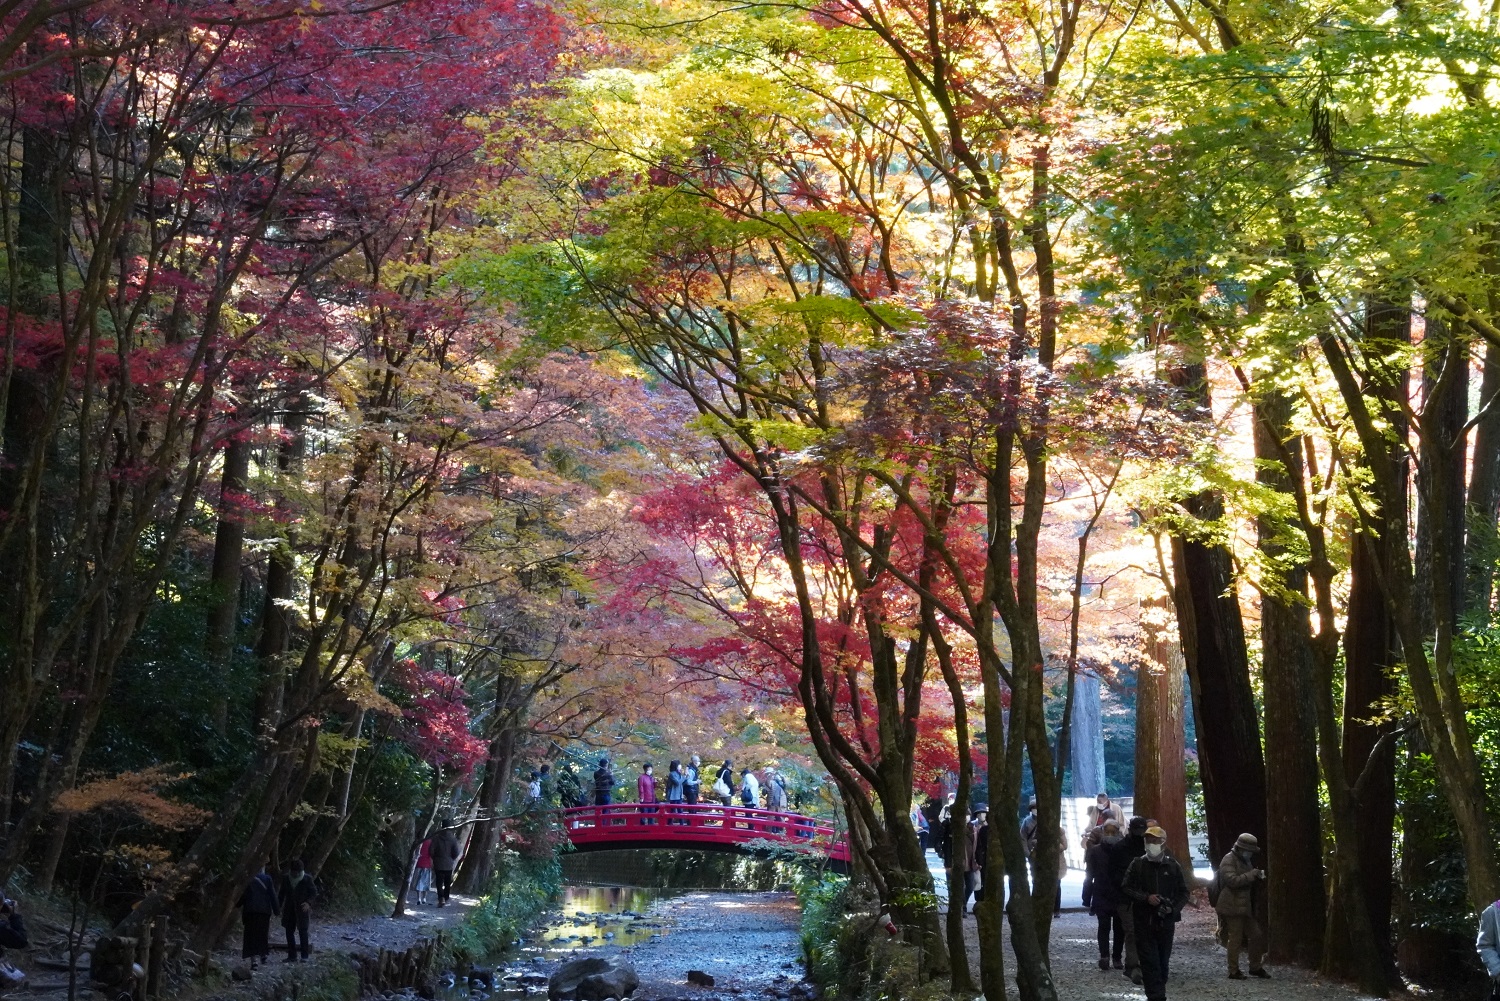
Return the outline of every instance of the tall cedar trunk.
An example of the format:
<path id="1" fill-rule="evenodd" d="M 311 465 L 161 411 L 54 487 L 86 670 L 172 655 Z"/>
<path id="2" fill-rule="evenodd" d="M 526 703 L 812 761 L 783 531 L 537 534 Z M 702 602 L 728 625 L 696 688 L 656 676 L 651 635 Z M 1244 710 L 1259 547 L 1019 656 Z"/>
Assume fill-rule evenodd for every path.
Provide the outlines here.
<path id="1" fill-rule="evenodd" d="M 1467 534 L 1465 548 L 1467 582 L 1464 594 L 1464 609 L 1483 623 L 1490 622 L 1496 560 L 1500 560 L 1500 534 L 1497 530 L 1497 521 L 1500 517 L 1500 402 L 1485 414 L 1475 427 L 1472 469 L 1467 498 Z M 1489 406 L 1500 392 L 1500 345 L 1488 343 L 1485 351 L 1479 403 L 1482 408 Z"/>
<path id="2" fill-rule="evenodd" d="M 1362 823 L 1359 856 L 1364 895 L 1377 948 L 1388 965 L 1395 964 L 1390 922 L 1393 892 L 1394 827 L 1396 811 L 1394 755 L 1386 754 L 1373 763 L 1370 759 L 1380 737 L 1380 703 L 1395 693 L 1395 683 L 1387 674 L 1401 659 L 1399 636 L 1379 580 L 1396 571 L 1408 540 L 1392 531 L 1379 536 L 1360 531 L 1350 546 L 1350 584 L 1344 640 L 1345 672 L 1343 724 L 1345 772 L 1352 787 L 1371 768 L 1358 792 L 1358 808 Z M 1386 380 L 1374 380 L 1366 388 L 1366 395 L 1376 398 L 1393 426 L 1385 454 L 1365 456 L 1366 465 L 1382 464 L 1404 495 L 1409 474 L 1403 444 L 1407 433 L 1404 411 L 1407 389 L 1405 371 Z M 1366 340 L 1376 343 L 1371 354 L 1385 351 L 1378 342 L 1408 343 L 1411 311 L 1407 307 L 1372 301 L 1366 308 Z"/>
<path id="3" fill-rule="evenodd" d="M 229 668 L 238 618 L 240 589 L 245 533 L 243 498 L 248 484 L 251 445 L 240 436 L 234 436 L 224 449 L 218 523 L 210 579 L 211 594 L 206 641 L 206 651 L 211 665 L 223 676 Z M 224 684 L 212 708 L 214 726 L 221 733 L 226 732 L 228 721 L 228 685 Z"/>
<path id="4" fill-rule="evenodd" d="M 1142 609 L 1143 659 L 1137 674 L 1136 690 L 1134 812 L 1139 816 L 1155 818 L 1166 833 L 1168 849 L 1179 859 L 1190 859 L 1186 807 L 1185 735 L 1185 666 L 1168 597 L 1146 598 Z"/>
<path id="5" fill-rule="evenodd" d="M 1092 797 L 1106 790 L 1100 696 L 1100 683 L 1098 677 L 1088 672 L 1075 673 L 1073 681 L 1075 688 L 1069 725 L 1069 763 L 1072 795 L 1076 797 Z"/>
<path id="6" fill-rule="evenodd" d="M 1425 444 L 1435 437 L 1446 444 L 1430 447 L 1419 466 L 1445 478 L 1442 510 L 1433 510 L 1430 505 L 1431 490 L 1416 491 L 1417 530 L 1414 551 L 1414 570 L 1418 581 L 1429 581 L 1434 573 L 1445 573 L 1452 599 L 1445 621 L 1456 627 L 1467 585 L 1463 553 L 1466 493 L 1463 435 L 1467 415 L 1468 377 L 1467 351 L 1454 343 L 1444 321 L 1429 314 L 1425 323 L 1423 381 L 1423 419 L 1432 422 L 1439 434 L 1424 439 Z M 1435 631 L 1438 611 L 1433 604 L 1433 589 L 1419 586 L 1415 593 L 1422 631 L 1429 636 Z M 1452 356 L 1455 369 L 1444 379 L 1445 361 Z M 1440 559 L 1436 543 L 1440 537 L 1447 540 Z"/>
<path id="7" fill-rule="evenodd" d="M 1262 591 L 1262 672 L 1266 766 L 1275 779 L 1267 788 L 1267 824 L 1271 846 L 1266 858 L 1269 947 L 1271 959 L 1315 968 L 1319 964 L 1324 930 L 1324 881 L 1315 708 L 1313 702 L 1314 668 L 1307 591 L 1307 566 L 1302 563 L 1283 567 L 1284 581 L 1270 581 Z M 1258 481 L 1282 493 L 1292 492 L 1291 478 L 1303 478 L 1305 468 L 1295 441 L 1289 449 L 1291 400 L 1273 389 L 1256 402 L 1255 445 Z M 1259 547 L 1270 561 L 1285 560 L 1288 526 L 1263 517 L 1258 523 Z"/>
<path id="8" fill-rule="evenodd" d="M 1254 834 L 1262 843 L 1264 852 L 1272 850 L 1266 828 L 1266 781 L 1256 709 L 1251 685 L 1242 619 L 1233 581 L 1231 556 L 1225 548 L 1175 536 L 1172 542 L 1174 593 L 1181 643 L 1191 688 L 1211 860 L 1221 858 L 1241 833 Z M 1182 502 L 1189 513 L 1200 520 L 1211 521 L 1222 517 L 1221 501 L 1213 494 L 1201 494 Z"/>
<path id="9" fill-rule="evenodd" d="M 1232 556 L 1226 547 L 1188 538 L 1172 538 L 1173 596 L 1182 650 L 1191 686 L 1211 860 L 1221 859 L 1241 833 L 1250 833 L 1262 840 L 1262 851 L 1271 851 L 1266 828 L 1266 783 L 1257 712 L 1254 700 L 1243 623 L 1234 580 Z M 1188 361 L 1170 372 L 1169 378 L 1195 406 L 1194 415 L 1210 411 L 1210 394 L 1204 362 Z M 1200 522 L 1213 523 L 1223 518 L 1222 498 L 1207 490 L 1179 501 L 1185 512 Z"/>

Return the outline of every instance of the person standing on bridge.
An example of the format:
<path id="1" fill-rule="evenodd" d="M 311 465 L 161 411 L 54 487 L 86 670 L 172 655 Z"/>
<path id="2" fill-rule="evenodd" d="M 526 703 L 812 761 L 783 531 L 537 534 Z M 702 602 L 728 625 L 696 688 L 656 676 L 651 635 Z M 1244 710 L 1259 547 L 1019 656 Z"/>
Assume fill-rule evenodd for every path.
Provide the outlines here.
<path id="1" fill-rule="evenodd" d="M 694 753 L 689 760 L 684 776 L 684 802 L 688 805 L 695 805 L 699 803 L 700 799 L 702 776 L 702 768 L 700 756 Z"/>
<path id="2" fill-rule="evenodd" d="M 669 806 L 668 813 L 673 814 L 680 813 L 685 794 L 685 777 L 680 760 L 672 760 L 669 764 L 669 770 L 665 778 L 665 798 Z M 679 820 L 669 818 L 669 824 L 679 824 Z"/>
<path id="3" fill-rule="evenodd" d="M 611 806 L 615 780 L 607 757 L 600 757 L 598 766 L 593 775 L 596 806 Z"/>
<path id="4" fill-rule="evenodd" d="M 760 783 L 752 770 L 747 768 L 742 771 L 741 777 L 740 792 L 742 804 L 747 807 L 756 808 L 760 807 Z"/>
<path id="5" fill-rule="evenodd" d="M 648 762 L 643 764 L 642 772 L 637 782 L 638 802 L 644 806 L 643 813 L 647 814 L 654 813 L 657 800 L 656 791 L 656 780 L 653 773 L 653 765 Z M 654 819 L 645 818 L 642 823 L 649 824 L 655 824 Z"/>
<path id="6" fill-rule="evenodd" d="M 729 806 L 733 803 L 734 787 L 734 774 L 731 759 L 725 759 L 717 774 L 713 789 L 723 806 Z"/>

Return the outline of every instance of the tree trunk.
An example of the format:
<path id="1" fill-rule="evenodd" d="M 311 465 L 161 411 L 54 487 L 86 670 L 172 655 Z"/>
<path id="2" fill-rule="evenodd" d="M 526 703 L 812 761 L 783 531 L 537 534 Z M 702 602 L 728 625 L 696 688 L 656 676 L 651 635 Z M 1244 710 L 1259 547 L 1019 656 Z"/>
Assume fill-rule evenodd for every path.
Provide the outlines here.
<path id="1" fill-rule="evenodd" d="M 1324 934 L 1324 880 L 1315 711 L 1313 700 L 1314 673 L 1305 563 L 1286 564 L 1285 540 L 1290 526 L 1264 517 L 1258 523 L 1259 547 L 1270 565 L 1281 563 L 1282 580 L 1266 580 L 1262 590 L 1262 673 L 1267 771 L 1276 778 L 1267 787 L 1267 826 L 1271 845 L 1266 855 L 1269 950 L 1272 960 L 1317 968 Z M 1291 437 L 1291 399 L 1273 389 L 1256 402 L 1255 439 L 1258 481 L 1282 493 L 1291 493 L 1291 478 L 1305 475 L 1299 447 L 1284 446 Z"/>
<path id="2" fill-rule="evenodd" d="M 1396 814 L 1394 755 L 1386 755 L 1371 765 L 1370 758 L 1382 732 L 1376 720 L 1384 700 L 1395 694 L 1395 683 L 1388 673 L 1401 659 L 1399 639 L 1380 580 L 1397 571 L 1407 539 L 1396 530 L 1377 536 L 1361 530 L 1350 544 L 1350 585 L 1344 637 L 1345 669 L 1343 721 L 1343 756 L 1346 775 L 1352 788 L 1369 766 L 1372 770 L 1357 794 L 1361 821 L 1359 855 L 1363 892 L 1376 944 L 1387 966 L 1395 969 L 1390 919 L 1393 896 L 1394 825 Z M 1409 474 L 1404 445 L 1407 429 L 1404 416 L 1407 388 L 1404 372 L 1387 380 L 1371 380 L 1365 393 L 1379 399 L 1392 426 L 1389 447 L 1380 455 L 1365 455 L 1366 465 L 1382 464 L 1404 497 Z M 1409 342 L 1410 308 L 1371 300 L 1366 307 L 1366 339 L 1378 344 L 1372 353 L 1387 350 L 1378 346 L 1382 342 L 1404 345 Z"/>
<path id="3" fill-rule="evenodd" d="M 1497 530 L 1497 522 L 1500 518 L 1500 399 L 1500 345 L 1489 343 L 1486 347 L 1479 401 L 1482 408 L 1495 404 L 1480 420 L 1475 428 L 1472 467 L 1467 498 L 1467 533 L 1465 547 L 1467 577 L 1464 608 L 1484 625 L 1491 619 L 1495 564 L 1500 558 L 1500 534 Z"/>
<path id="4" fill-rule="evenodd" d="M 250 445 L 238 435 L 230 439 L 224 450 L 218 522 L 210 580 L 211 593 L 206 642 L 206 652 L 210 663 L 222 676 L 228 671 L 237 627 L 245 532 L 243 499 L 248 483 Z M 220 734 L 228 730 L 228 685 L 216 699 L 212 710 L 214 727 Z"/>
<path id="5" fill-rule="evenodd" d="M 1191 686 L 1211 860 L 1221 858 L 1241 833 L 1250 833 L 1261 839 L 1264 851 L 1272 850 L 1266 829 L 1266 785 L 1257 714 L 1250 679 L 1243 625 L 1233 579 L 1231 555 L 1225 548 L 1179 537 L 1172 538 L 1174 594 L 1182 648 Z M 1222 504 L 1216 496 L 1204 493 L 1182 502 L 1191 515 L 1206 522 L 1222 518 Z"/>
<path id="6" fill-rule="evenodd" d="M 494 856 L 499 847 L 505 823 L 501 818 L 513 768 L 516 734 L 514 727 L 507 724 L 490 742 L 484 777 L 478 797 L 479 817 L 474 826 L 468 849 L 454 881 L 460 892 L 481 895 L 488 890 L 494 871 Z"/>
<path id="7" fill-rule="evenodd" d="M 1155 818 L 1167 835 L 1168 849 L 1180 860 L 1190 860 L 1186 807 L 1185 741 L 1185 664 L 1175 630 L 1168 597 L 1146 598 L 1142 607 L 1143 656 L 1136 683 L 1136 697 L 1134 811 L 1139 816 Z"/>
<path id="8" fill-rule="evenodd" d="M 1093 797 L 1102 792 L 1107 792 L 1104 765 L 1104 750 L 1100 698 L 1100 683 L 1098 677 L 1086 671 L 1081 671 L 1075 674 L 1073 701 L 1069 731 L 1071 778 L 1071 792 L 1074 797 Z"/>

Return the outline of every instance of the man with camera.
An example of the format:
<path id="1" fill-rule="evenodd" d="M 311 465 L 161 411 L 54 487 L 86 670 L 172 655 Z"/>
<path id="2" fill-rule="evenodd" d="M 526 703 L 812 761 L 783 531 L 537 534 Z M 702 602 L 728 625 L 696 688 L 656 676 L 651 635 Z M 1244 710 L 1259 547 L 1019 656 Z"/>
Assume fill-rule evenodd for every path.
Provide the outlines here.
<path id="1" fill-rule="evenodd" d="M 1239 956 L 1242 946 L 1248 946 L 1250 976 L 1270 978 L 1263 965 L 1267 937 L 1257 915 L 1257 905 L 1263 903 L 1262 887 L 1266 876 L 1265 871 L 1253 865 L 1259 849 L 1258 841 L 1252 834 L 1244 833 L 1239 836 L 1230 852 L 1224 856 L 1217 871 L 1218 893 L 1214 906 L 1220 920 L 1222 940 L 1228 949 L 1228 979 L 1247 979 L 1239 965 Z"/>
<path id="2" fill-rule="evenodd" d="M 1120 890 L 1131 902 L 1136 945 L 1147 1001 L 1165 1001 L 1175 926 L 1188 899 L 1188 888 L 1180 865 L 1165 849 L 1165 831 L 1157 826 L 1149 826 L 1144 833 L 1144 854 L 1130 863 Z"/>

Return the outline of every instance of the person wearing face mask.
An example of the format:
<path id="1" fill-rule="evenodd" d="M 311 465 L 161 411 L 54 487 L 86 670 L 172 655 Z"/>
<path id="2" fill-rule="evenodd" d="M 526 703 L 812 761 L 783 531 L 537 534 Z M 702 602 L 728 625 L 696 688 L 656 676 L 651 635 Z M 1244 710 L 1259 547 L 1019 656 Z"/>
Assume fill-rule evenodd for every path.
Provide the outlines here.
<path id="1" fill-rule="evenodd" d="M 1246 979 L 1245 973 L 1240 970 L 1239 956 L 1242 946 L 1248 946 L 1249 975 L 1264 978 L 1271 976 L 1262 966 L 1266 947 L 1266 934 L 1257 917 L 1257 906 L 1264 896 L 1262 888 L 1266 876 L 1264 870 L 1255 866 L 1255 858 L 1259 850 L 1258 840 L 1252 834 L 1244 833 L 1239 836 L 1230 852 L 1221 860 L 1216 877 L 1220 887 L 1214 907 L 1220 919 L 1222 940 L 1228 949 L 1228 979 Z"/>
<path id="2" fill-rule="evenodd" d="M 1127 833 L 1109 847 L 1107 853 L 1109 878 L 1116 891 L 1117 911 L 1123 929 L 1124 947 L 1124 975 L 1138 985 L 1143 982 L 1135 939 L 1133 912 L 1133 901 L 1123 893 L 1123 884 L 1130 864 L 1144 854 L 1144 833 L 1150 825 L 1146 818 L 1136 816 L 1129 820 Z"/>
<path id="3" fill-rule="evenodd" d="M 1120 824 L 1112 818 L 1090 833 L 1091 843 L 1085 854 L 1086 871 L 1083 897 L 1090 914 L 1096 917 L 1098 926 L 1099 970 L 1123 969 L 1124 921 L 1119 905 L 1123 897 L 1110 871 L 1110 849 L 1121 841 Z"/>
<path id="4" fill-rule="evenodd" d="M 1165 851 L 1165 831 L 1153 825 L 1144 832 L 1144 854 L 1130 863 L 1122 888 L 1123 894 L 1131 901 L 1135 939 L 1147 1001 L 1165 1001 L 1175 926 L 1188 899 L 1186 880 L 1177 861 Z"/>

